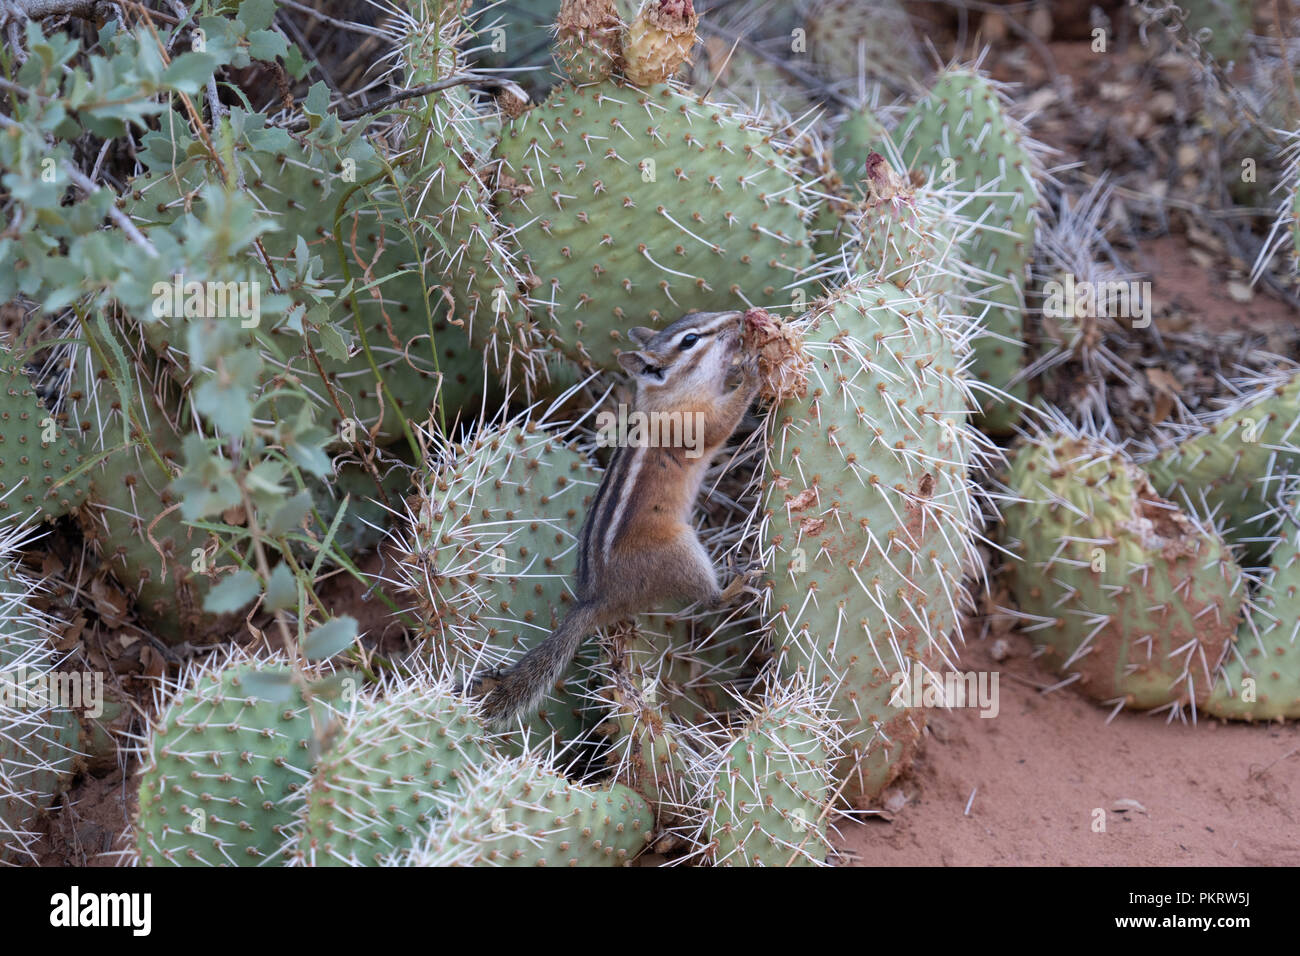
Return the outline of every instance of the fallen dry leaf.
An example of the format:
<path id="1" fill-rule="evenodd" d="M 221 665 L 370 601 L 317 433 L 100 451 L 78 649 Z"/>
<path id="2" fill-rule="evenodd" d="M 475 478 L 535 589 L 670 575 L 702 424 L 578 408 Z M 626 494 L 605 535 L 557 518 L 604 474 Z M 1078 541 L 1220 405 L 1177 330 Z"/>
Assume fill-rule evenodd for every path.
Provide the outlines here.
<path id="1" fill-rule="evenodd" d="M 114 585 L 109 583 L 104 577 L 100 576 L 91 580 L 89 589 L 96 613 L 109 628 L 120 626 L 126 619 L 129 603 L 125 595 Z"/>

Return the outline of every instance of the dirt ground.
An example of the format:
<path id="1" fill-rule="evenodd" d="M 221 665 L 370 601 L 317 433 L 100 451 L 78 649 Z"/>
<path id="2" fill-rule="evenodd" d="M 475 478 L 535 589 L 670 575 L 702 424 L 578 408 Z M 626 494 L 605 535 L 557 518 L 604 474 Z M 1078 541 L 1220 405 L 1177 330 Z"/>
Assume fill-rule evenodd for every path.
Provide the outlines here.
<path id="1" fill-rule="evenodd" d="M 1011 653 L 999 664 L 990 655 L 990 641 L 970 641 L 960 663 L 964 670 L 999 672 L 1000 711 L 996 717 L 982 719 L 975 708 L 935 712 L 913 772 L 901 781 L 895 801 L 907 800 L 888 821 L 884 813 L 861 823 L 841 825 L 841 865 L 870 866 L 1159 865 L 1300 866 L 1300 726 L 1232 724 L 1203 718 L 1197 726 L 1167 723 L 1165 717 L 1122 712 L 1107 724 L 1108 712 L 1067 687 L 1044 695 L 1039 689 L 1055 682 L 1052 673 L 1031 658 L 1031 642 L 1014 634 L 1006 639 Z M 1098 808 L 1104 811 L 1104 833 L 1097 830 Z"/>

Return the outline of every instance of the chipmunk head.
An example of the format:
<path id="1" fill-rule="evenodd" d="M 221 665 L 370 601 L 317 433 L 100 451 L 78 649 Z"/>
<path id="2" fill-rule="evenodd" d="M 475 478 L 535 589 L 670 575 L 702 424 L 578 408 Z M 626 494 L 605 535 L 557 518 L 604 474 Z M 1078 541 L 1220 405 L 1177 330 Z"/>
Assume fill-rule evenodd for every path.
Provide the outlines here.
<path id="1" fill-rule="evenodd" d="M 724 390 L 723 384 L 740 346 L 743 314 L 739 311 L 688 314 L 659 331 L 642 327 L 630 328 L 628 335 L 639 349 L 621 352 L 618 357 L 619 364 L 637 380 L 638 400 L 651 402 L 681 395 L 716 395 Z"/>

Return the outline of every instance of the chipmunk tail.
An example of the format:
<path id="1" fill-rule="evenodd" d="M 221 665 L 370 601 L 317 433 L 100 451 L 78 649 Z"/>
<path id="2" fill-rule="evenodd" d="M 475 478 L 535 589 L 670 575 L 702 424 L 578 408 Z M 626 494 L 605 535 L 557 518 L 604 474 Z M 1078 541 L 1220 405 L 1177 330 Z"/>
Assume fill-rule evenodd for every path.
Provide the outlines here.
<path id="1" fill-rule="evenodd" d="M 506 730 L 519 719 L 531 716 L 548 693 L 562 677 L 576 655 L 583 640 L 600 625 L 595 604 L 583 601 L 572 607 L 558 626 L 545 640 L 531 649 L 517 662 L 502 673 L 481 704 L 480 715 L 488 726 L 495 730 Z"/>

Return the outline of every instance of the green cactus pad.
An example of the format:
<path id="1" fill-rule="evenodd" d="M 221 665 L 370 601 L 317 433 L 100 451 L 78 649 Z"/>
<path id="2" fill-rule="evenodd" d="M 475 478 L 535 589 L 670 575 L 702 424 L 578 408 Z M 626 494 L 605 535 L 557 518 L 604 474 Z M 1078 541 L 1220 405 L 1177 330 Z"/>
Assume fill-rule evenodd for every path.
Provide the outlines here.
<path id="1" fill-rule="evenodd" d="M 396 851 L 410 848 L 442 809 L 439 797 L 459 790 L 459 778 L 465 767 L 483 762 L 491 751 L 469 705 L 436 688 L 417 687 L 395 692 L 385 700 L 359 700 L 354 711 L 341 715 L 343 728 L 322 757 L 306 790 L 301 829 L 295 844 L 295 856 L 306 865 L 376 865 Z"/>
<path id="2" fill-rule="evenodd" d="M 464 329 L 448 324 L 438 289 L 431 290 L 426 310 L 426 286 L 409 236 L 394 219 L 400 206 L 385 183 L 374 183 L 368 203 L 360 190 L 342 214 L 343 260 L 336 242 L 335 217 L 344 195 L 383 174 L 384 164 L 370 143 L 360 137 L 333 143 L 323 132 L 295 139 L 280 130 L 261 128 L 260 116 L 244 116 L 244 138 L 236 152 L 246 187 L 278 229 L 260 238 L 279 283 L 285 286 L 296 274 L 295 254 L 299 240 L 324 263 L 324 272 L 341 286 L 344 264 L 351 278 L 361 321 L 354 316 L 352 302 L 345 298 L 326 316 L 312 316 L 304 325 L 301 307 L 263 319 L 256 332 L 262 336 L 271 371 L 298 377 L 326 411 L 321 423 L 335 430 L 347 419 L 368 429 L 381 419 L 380 387 L 370 360 L 404 417 L 424 420 L 437 389 L 437 372 L 445 377 L 441 400 L 449 411 L 476 404 L 485 384 L 481 353 L 471 348 Z M 143 157 L 148 169 L 131 184 L 130 213 L 144 228 L 173 228 L 185 211 L 202 205 L 198 187 L 214 175 L 200 150 L 187 154 L 184 134 L 172 130 L 146 135 Z M 150 321 L 144 327 L 150 344 L 157 352 L 184 355 L 185 318 Z M 389 440 L 402 433 L 392 406 L 383 408 L 380 437 Z M 338 328 L 329 340 L 316 324 Z M 427 278 L 442 279 L 435 268 Z M 335 357 L 346 348 L 347 358 Z"/>
<path id="3" fill-rule="evenodd" d="M 1171 432 L 1176 441 L 1142 462 L 1156 491 L 1194 513 L 1210 516 L 1224 527 L 1228 540 L 1243 547 L 1243 560 L 1252 565 L 1260 562 L 1269 539 L 1268 532 L 1284 476 L 1295 472 L 1300 464 L 1300 373 L 1272 373 L 1262 382 L 1246 387 L 1244 395 L 1226 412 L 1215 413 L 1204 424 Z"/>
<path id="4" fill-rule="evenodd" d="M 831 712 L 851 739 L 835 770 L 850 803 L 866 807 L 907 764 L 925 719 L 922 710 L 892 704 L 893 675 L 939 664 L 956 626 L 974 529 L 968 472 L 972 438 L 964 420 L 971 406 L 962 370 L 967 329 L 938 317 L 930 300 L 910 296 L 892 284 L 870 285 L 859 279 L 813 311 L 803 347 L 811 364 L 807 395 L 781 403 L 769 415 L 772 453 L 765 478 L 765 538 L 772 551 L 767 609 L 782 673 L 805 673 L 817 686 L 830 688 Z"/>
<path id="5" fill-rule="evenodd" d="M 1253 5 L 1247 0 L 1180 0 L 1179 6 L 1185 14 L 1187 28 L 1200 39 L 1202 47 L 1214 57 L 1220 61 L 1239 60 L 1245 48 L 1246 36 L 1253 26 Z"/>
<path id="6" fill-rule="evenodd" d="M 401 569 L 429 633 L 428 648 L 436 667 L 463 675 L 504 666 L 550 634 L 572 601 L 568 582 L 575 566 L 578 535 L 600 478 L 600 470 L 547 429 L 514 423 L 481 429 L 458 446 L 441 448 L 420 488 L 403 545 L 410 556 Z M 570 741 L 582 728 L 579 664 L 573 665 L 565 682 L 526 725 L 534 733 Z"/>
<path id="7" fill-rule="evenodd" d="M 965 253 L 972 267 L 986 272 L 995 285 L 980 296 L 989 305 L 981 320 L 986 334 L 974 341 L 974 372 L 978 379 L 1023 400 L 1025 383 L 1011 384 L 1022 365 L 1024 347 L 1024 287 L 1034 248 L 1038 194 L 1034 157 L 1025 133 L 1007 111 L 998 89 L 980 73 L 954 67 L 941 73 L 927 95 L 908 112 L 894 133 L 908 167 L 924 171 L 926 177 L 975 194 L 965 207 L 965 215 L 982 226 L 966 244 Z M 1007 433 L 1020 415 L 1019 407 L 994 395 L 982 399 L 983 427 L 995 434 Z"/>
<path id="8" fill-rule="evenodd" d="M 245 661 L 198 668 L 188 675 L 154 722 L 145 743 L 133 840 L 140 864 L 193 866 L 260 865 L 283 862 L 285 838 L 295 821 L 293 795 L 310 779 L 314 735 L 311 708 L 285 666 Z"/>
<path id="9" fill-rule="evenodd" d="M 7 556 L 0 560 L 0 763 L 0 865 L 31 861 L 36 822 L 57 795 L 66 789 L 78 765 L 79 725 L 76 714 L 51 696 L 49 682 L 60 659 L 49 640 L 53 623 L 30 603 L 36 588 Z"/>
<path id="10" fill-rule="evenodd" d="M 1104 441 L 1075 433 L 1062 420 L 1053 427 L 1065 435 L 1030 442 L 1019 448 L 1006 484 L 1021 501 L 1004 505 L 1005 548 L 1021 560 L 1009 563 L 1010 586 L 1031 635 L 1061 672 L 1076 679 L 1080 689 L 1098 701 L 1140 709 L 1205 703 L 1213 676 L 1236 632 L 1246 589 L 1240 571 L 1218 535 L 1157 495 L 1143 471 Z"/>
<path id="11" fill-rule="evenodd" d="M 867 178 L 867 158 L 875 151 L 887 157 L 891 154 L 886 145 L 891 142 L 890 133 L 872 109 L 866 106 L 860 106 L 848 112 L 836 128 L 833 140 L 833 152 L 835 168 L 845 183 L 851 188 Z"/>
<path id="12" fill-rule="evenodd" d="M 703 835 L 707 840 L 707 857 L 717 866 L 802 866 L 822 864 L 831 848 L 827 834 L 833 788 L 831 769 L 836 749 L 834 724 L 823 708 L 802 704 L 798 698 L 786 695 L 786 699 L 768 700 L 741 731 L 707 760 L 701 802 L 708 812 Z"/>
<path id="13" fill-rule="evenodd" d="M 1271 557 L 1272 563 L 1262 580 L 1248 616 L 1239 629 L 1236 644 L 1219 681 L 1204 706 L 1207 711 L 1219 717 L 1250 720 L 1300 719 L 1300 602 L 1300 506 L 1300 499 L 1292 501 L 1278 544 Z"/>
<path id="14" fill-rule="evenodd" d="M 615 866 L 628 864 L 643 850 L 653 835 L 654 816 L 647 802 L 628 788 L 617 785 L 602 790 L 573 784 L 533 756 L 491 759 L 468 772 L 461 791 L 445 800 L 445 818 L 434 823 L 425 842 L 414 852 L 399 857 L 399 866 Z"/>
<path id="15" fill-rule="evenodd" d="M 415 154 L 405 176 L 405 200 L 420 247 L 427 248 L 442 289 L 435 290 L 454 327 L 439 326 L 437 343 L 460 376 L 483 373 L 472 364 L 485 358 L 505 389 L 512 387 L 511 376 L 518 368 L 529 381 L 539 373 L 530 363 L 533 334 L 521 321 L 511 322 L 512 313 L 520 313 L 521 281 L 492 210 L 487 163 L 503 118 L 496 112 L 476 107 L 466 87 L 458 86 L 420 98 L 416 120 L 408 126 L 406 146 Z M 411 19 L 400 20 L 395 38 L 407 71 L 407 86 L 414 87 L 437 82 L 456 72 L 461 50 L 496 42 L 498 35 L 477 35 L 469 20 L 447 15 L 448 6 L 421 1 L 411 5 Z M 508 43 L 522 11 L 502 11 Z M 449 409 L 466 408 L 462 389 L 451 395 Z M 465 334 L 473 344 L 467 355 Z"/>
<path id="16" fill-rule="evenodd" d="M 521 269 L 536 276 L 528 306 L 544 335 L 564 356 L 583 367 L 613 369 L 628 326 L 663 326 L 686 312 L 780 306 L 792 298 L 787 288 L 813 259 L 800 186 L 790 162 L 773 148 L 764 132 L 725 108 L 658 86 L 644 89 L 607 82 L 578 88 L 558 87 L 544 103 L 506 126 L 496 155 L 503 161 L 497 201 L 500 217 L 519 245 Z"/>
<path id="17" fill-rule="evenodd" d="M 643 796 L 656 811 L 661 821 L 673 818 L 686 803 L 685 780 L 688 766 L 695 754 L 691 738 L 686 729 L 675 721 L 667 702 L 671 689 L 661 685 L 657 674 L 643 672 L 636 660 L 624 655 L 617 666 L 611 667 L 601 694 L 609 705 L 601 729 L 610 737 L 606 763 L 614 769 L 614 779 Z M 621 640 L 616 632 L 613 639 L 616 644 Z"/>
<path id="18" fill-rule="evenodd" d="M 831 78 L 857 80 L 860 75 L 885 83 L 897 90 L 906 89 L 926 71 L 921 49 L 907 11 L 898 0 L 822 0 L 810 8 L 806 23 L 807 51 L 820 71 Z"/>
<path id="19" fill-rule="evenodd" d="M 79 368 L 81 385 L 68 394 L 69 427 L 82 435 L 86 454 L 98 457 L 87 474 L 91 495 L 77 516 L 85 538 L 102 563 L 135 601 L 139 618 L 161 639 L 171 644 L 197 640 L 218 623 L 216 617 L 201 610 L 211 583 L 206 574 L 197 572 L 195 551 L 208 549 L 210 537 L 182 522 L 177 499 L 170 488 L 181 461 L 182 429 L 176 409 L 175 385 L 167 381 L 165 374 L 142 363 L 134 370 L 142 385 L 135 397 L 139 426 L 124 419 L 120 394 L 96 356 L 85 350 Z"/>
<path id="20" fill-rule="evenodd" d="M 88 483 L 84 474 L 73 475 L 84 461 L 70 435 L 41 402 L 26 374 L 12 364 L 9 354 L 0 349 L 0 500 L 0 519 L 13 515 L 25 515 L 38 511 L 45 518 L 58 518 L 84 503 Z"/>

